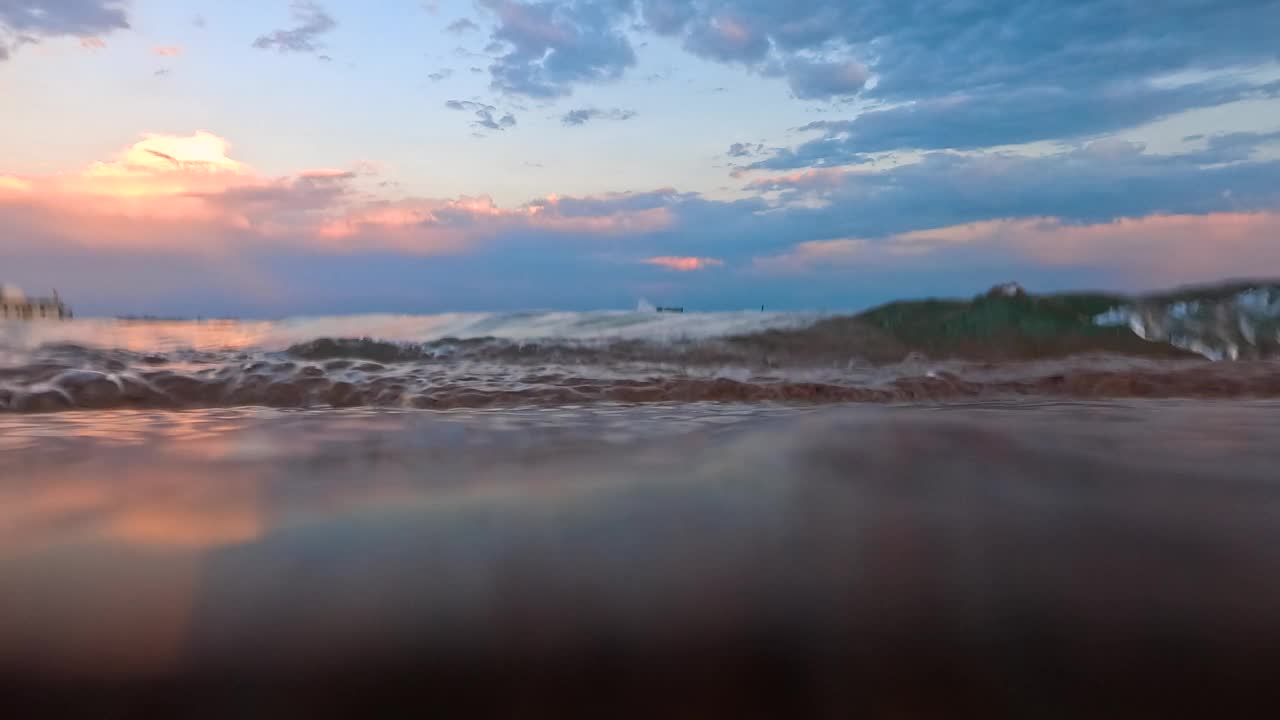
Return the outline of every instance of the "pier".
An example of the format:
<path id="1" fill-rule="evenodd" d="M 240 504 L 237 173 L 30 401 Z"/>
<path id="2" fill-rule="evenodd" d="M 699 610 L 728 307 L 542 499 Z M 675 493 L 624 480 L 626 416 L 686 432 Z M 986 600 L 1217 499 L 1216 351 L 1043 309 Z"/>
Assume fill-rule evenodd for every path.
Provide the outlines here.
<path id="1" fill-rule="evenodd" d="M 61 299 L 55 289 L 51 297 L 28 297 L 20 290 L 13 286 L 5 285 L 0 287 L 0 320 L 21 320 L 26 321 L 43 320 L 58 320 L 71 319 L 73 315 L 72 311 Z"/>

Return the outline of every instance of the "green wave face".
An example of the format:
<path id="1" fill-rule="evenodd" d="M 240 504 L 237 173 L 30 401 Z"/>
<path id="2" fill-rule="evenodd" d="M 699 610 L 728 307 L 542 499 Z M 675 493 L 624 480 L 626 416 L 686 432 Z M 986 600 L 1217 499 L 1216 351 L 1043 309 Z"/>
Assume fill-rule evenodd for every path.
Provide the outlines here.
<path id="1" fill-rule="evenodd" d="M 1032 296 L 1015 286 L 999 286 L 973 300 L 929 300 L 894 302 L 862 313 L 855 319 L 880 331 L 904 348 L 934 357 L 944 356 L 1001 359 L 1021 359 L 1091 352 L 1104 352 L 1148 356 L 1200 355 L 1212 359 L 1260 359 L 1280 354 L 1280 282 L 1268 281 L 1225 284 L 1176 290 L 1135 297 L 1102 293 L 1072 293 Z"/>

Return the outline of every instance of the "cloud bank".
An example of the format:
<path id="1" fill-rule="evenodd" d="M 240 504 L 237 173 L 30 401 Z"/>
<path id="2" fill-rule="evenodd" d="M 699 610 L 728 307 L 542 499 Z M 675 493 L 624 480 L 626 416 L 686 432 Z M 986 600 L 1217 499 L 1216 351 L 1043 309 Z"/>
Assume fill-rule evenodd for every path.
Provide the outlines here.
<path id="1" fill-rule="evenodd" d="M 117 295 L 158 286 L 179 267 L 204 268 L 230 285 L 209 295 L 240 292 L 235 283 L 274 288 L 302 281 L 304 270 L 343 257 L 395 272 L 378 258 L 456 258 L 442 288 L 463 278 L 491 277 L 495 285 L 469 297 L 475 302 L 526 293 L 546 298 L 553 276 L 582 275 L 566 292 L 606 293 L 619 283 L 642 289 L 646 280 L 615 263 L 619 254 L 646 259 L 637 264 L 673 271 L 672 279 L 748 303 L 784 287 L 796 303 L 810 292 L 847 293 L 851 282 L 867 291 L 907 276 L 923 281 L 1012 274 L 1026 278 L 1046 269 L 1115 286 L 1155 286 L 1230 275 L 1279 273 L 1280 162 L 1243 151 L 1270 140 L 1268 134 L 1203 137 L 1201 150 L 1181 156 L 1153 155 L 1140 146 L 1114 142 L 1087 144 L 1042 157 L 937 152 L 888 170 L 837 169 L 800 171 L 753 180 L 749 197 L 726 201 L 672 189 L 566 197 L 550 195 L 508 208 L 483 195 L 440 198 L 388 194 L 365 169 L 307 168 L 285 176 L 267 176 L 234 155 L 230 141 L 204 130 L 187 136 L 148 134 L 113 157 L 77 170 L 44 175 L 0 175 L 0 258 L 12 272 L 57 265 L 59 277 L 82 277 L 87 288 L 103 280 L 92 272 L 133 257 L 110 286 Z"/>
<path id="2" fill-rule="evenodd" d="M 190 136 L 150 134 L 109 160 L 97 162 L 77 172 L 43 176 L 0 175 L 0 218 L 13 230 L 0 245 L 3 250 L 22 251 L 20 237 L 35 238 L 48 245 L 73 248 L 139 250 L 168 254 L 200 254 L 273 248 L 322 253 L 381 251 L 427 255 L 460 251 L 505 233 L 541 233 L 606 235 L 656 230 L 671 222 L 666 208 L 623 195 L 594 198 L 543 198 L 517 208 L 500 208 L 488 197 L 429 198 L 373 196 L 362 187 L 360 173 L 337 169 L 307 169 L 285 177 L 267 177 L 230 155 L 231 143 L 214 133 L 199 131 Z"/>

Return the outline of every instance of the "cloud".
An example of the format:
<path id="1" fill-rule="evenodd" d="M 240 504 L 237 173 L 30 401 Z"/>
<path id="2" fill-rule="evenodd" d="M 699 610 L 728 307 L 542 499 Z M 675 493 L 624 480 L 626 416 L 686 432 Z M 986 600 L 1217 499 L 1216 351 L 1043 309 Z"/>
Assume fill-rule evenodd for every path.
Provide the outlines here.
<path id="1" fill-rule="evenodd" d="M 635 53 L 620 24 L 630 10 L 630 0 L 572 0 L 568 2 L 517 2 L 513 0 L 479 0 L 479 4 L 494 14 L 497 21 L 487 52 L 501 53 L 490 67 L 492 89 L 500 92 L 539 98 L 552 98 L 571 94 L 574 84 L 595 83 L 615 80 L 636 63 Z"/>
<path id="2" fill-rule="evenodd" d="M 338 24 L 320 5 L 312 0 L 295 0 L 292 6 L 292 12 L 296 25 L 288 29 L 279 29 L 258 38 L 252 43 L 252 47 L 265 50 L 274 49 L 281 53 L 297 52 L 302 53 L 316 53 L 324 46 L 318 42 L 319 37 L 333 30 Z"/>
<path id="3" fill-rule="evenodd" d="M 1250 160 L 1258 149 L 1267 144 L 1280 142 L 1280 130 L 1266 133 L 1248 132 L 1238 132 L 1214 135 L 1209 137 L 1199 136 L 1194 140 L 1203 140 L 1205 148 L 1184 154 L 1204 164 L 1241 162 Z"/>
<path id="4" fill-rule="evenodd" d="M 649 258 L 642 261 L 643 263 L 658 266 L 670 270 L 682 272 L 696 271 L 724 265 L 723 261 L 715 258 L 690 256 L 659 256 Z"/>
<path id="5" fill-rule="evenodd" d="M 1165 214 L 1121 218 L 1101 223 L 1078 224 L 1054 217 L 998 219 L 899 234 L 880 239 L 852 238 L 805 242 L 780 255 L 756 258 L 755 268 L 771 273 L 802 273 L 896 267 L 931 268 L 942 262 L 1003 261 L 1013 257 L 1041 267 L 1085 267 L 1119 274 L 1130 281 L 1144 286 L 1181 284 L 1218 278 L 1256 276 L 1261 270 L 1280 268 L 1280 246 L 1273 240 L 1280 235 L 1280 214 L 1272 210 L 1245 213 Z"/>
<path id="6" fill-rule="evenodd" d="M 769 272 L 790 273 L 806 272 L 821 268 L 833 268 L 846 267 L 865 260 L 874 253 L 875 247 L 871 241 L 863 238 L 841 238 L 839 239 L 807 241 L 794 246 L 789 252 L 773 256 L 758 257 L 754 259 L 755 267 Z"/>
<path id="7" fill-rule="evenodd" d="M 516 126 L 517 121 L 514 115 L 510 113 L 504 113 L 499 117 L 498 110 L 495 106 L 472 101 L 449 100 L 444 104 L 447 109 L 473 112 L 476 119 L 472 123 L 473 127 L 497 131 L 502 131 Z"/>
<path id="8" fill-rule="evenodd" d="M 468 18 L 460 18 L 450 23 L 446 28 L 446 31 L 457 34 L 461 34 L 480 30 L 480 26 Z"/>
<path id="9" fill-rule="evenodd" d="M 101 38 L 95 37 L 87 37 L 80 40 L 80 46 L 85 49 L 92 50 L 100 50 L 106 48 L 106 43 Z"/>
<path id="10" fill-rule="evenodd" d="M 1051 154 L 1024 156 L 1002 153 L 961 154 L 935 151 L 917 161 L 880 171 L 830 168 L 805 170 L 755 180 L 746 187 L 755 192 L 777 193 L 777 203 L 797 209 L 797 215 L 822 213 L 830 219 L 840 218 L 839 235 L 873 236 L 994 218 L 1050 216 L 1092 222 L 1157 213 L 1199 213 L 1255 210 L 1280 207 L 1280 188 L 1274 187 L 1280 161 L 1268 160 L 1222 164 L 1220 152 L 1161 155 L 1148 153 L 1142 145 L 1117 141 L 1099 141 Z"/>
<path id="11" fill-rule="evenodd" d="M 1232 70 L 1276 61 L 1270 29 L 1280 18 L 1280 7 L 1271 1 L 1189 2 L 1176 13 L 1160 12 L 1129 0 L 1048 0 L 1031 13 L 1015 0 L 975 3 L 946 0 L 810 0 L 720 0 L 688 3 L 671 0 L 541 0 L 480 0 L 497 20 L 487 52 L 499 54 L 490 68 L 493 90 L 547 99 L 571 94 L 575 86 L 615 80 L 636 63 L 630 33 L 647 32 L 676 38 L 688 52 L 708 60 L 741 66 L 757 74 L 785 79 L 795 97 L 805 100 L 863 99 L 871 110 L 853 116 L 825 137 L 781 156 L 771 167 L 857 162 L 860 154 L 906 149 L 972 148 L 1048 139 L 1074 139 L 1134 126 L 1186 110 L 1223 104 L 1258 90 L 1253 80 L 1227 77 Z"/>
<path id="12" fill-rule="evenodd" d="M 718 13 L 698 18 L 692 23 L 686 38 L 685 47 L 698 56 L 724 62 L 756 63 L 765 60 L 771 47 L 771 42 L 764 27 L 748 19 L 742 14 L 732 11 L 722 11 Z"/>
<path id="13" fill-rule="evenodd" d="M 23 2 L 0 2 L 0 62 L 9 58 L 13 50 L 23 45 L 36 43 L 44 39 L 58 37 L 74 37 L 101 43 L 99 36 L 130 27 L 126 10 L 127 4 L 124 0 L 27 0 Z M 102 47 L 102 45 L 91 45 L 87 47 Z"/>
<path id="14" fill-rule="evenodd" d="M 970 149 L 1026 143 L 1048 139 L 1069 140 L 1144 124 L 1193 107 L 1215 106 L 1259 94 L 1280 94 L 1280 87 L 1258 89 L 1245 85 L 1224 85 L 1207 82 L 1170 88 L 1153 85 L 1101 87 L 1090 100 L 1089 112 L 1083 112 L 1078 94 L 1059 88 L 1035 88 L 986 92 L 976 95 L 923 101 L 902 106 L 864 112 L 850 120 L 812 122 L 801 129 L 822 132 L 822 136 L 748 166 L 754 169 L 785 169 L 865 163 L 869 154 L 906 149 Z"/>
<path id="15" fill-rule="evenodd" d="M 1219 67 L 1272 59 L 1270 32 L 1258 27 L 1277 17 L 1276 4 L 1262 0 L 1186 3 L 1175 15 L 1124 0 L 1097 0 L 1085 6 L 1071 0 L 1041 2 L 1033 14 L 1016 0 L 970 3 L 945 0 L 865 0 L 855 3 L 839 1 L 737 0 L 685 4 L 664 0 L 640 0 L 642 14 L 656 33 L 683 37 L 687 45 L 707 58 L 728 62 L 763 60 L 766 42 L 783 61 L 816 52 L 844 53 L 846 60 L 864 59 L 879 79 L 874 94 L 885 99 L 915 99 L 991 87 L 1093 85 L 1099 81 L 1149 77 L 1199 67 Z M 704 39 L 709 33 L 721 37 L 719 44 Z"/>
<path id="16" fill-rule="evenodd" d="M 228 140 L 201 130 L 189 136 L 149 134 L 108 161 L 97 162 L 81 170 L 45 176 L 0 176 L 0 219 L 7 231 L 0 239 L 0 257 L 23 253 L 35 244 L 46 251 L 58 247 L 94 251 L 143 251 L 172 255 L 233 254 L 273 248 L 324 253 L 384 251 L 424 255 L 459 252 L 487 240 L 506 235 L 610 236 L 661 230 L 673 221 L 668 209 L 652 198 L 627 194 L 589 198 L 546 197 L 515 208 L 502 208 L 486 196 L 450 198 L 380 197 L 363 186 L 360 172 L 337 169 L 306 169 L 284 177 L 267 177 L 231 156 Z"/>
<path id="17" fill-rule="evenodd" d="M 275 297 L 301 293 L 316 305 L 289 305 L 294 312 L 347 308 L 346 299 L 364 296 L 366 309 L 387 309 L 377 293 L 394 285 L 404 291 L 402 309 L 420 308 L 424 276 L 441 295 L 432 307 L 492 307 L 499 294 L 505 306 L 556 303 L 598 307 L 599 297 L 646 281 L 644 268 L 726 268 L 698 282 L 699 305 L 759 303 L 762 297 L 783 296 L 793 305 L 838 306 L 918 292 L 968 291 L 1002 277 L 1075 279 L 1073 284 L 1153 286 L 1234 274 L 1280 273 L 1275 217 L 1280 207 L 1280 162 L 1252 149 L 1274 140 L 1273 133 L 1203 137 L 1184 155 L 1154 155 L 1140 145 L 1109 140 L 1033 157 L 1009 154 L 933 152 L 887 170 L 832 168 L 796 170 L 750 181 L 741 199 L 721 200 L 673 189 L 570 197 L 550 195 L 516 206 L 501 206 L 485 195 L 444 198 L 414 197 L 369 175 L 369 169 L 302 169 L 283 176 L 266 175 L 235 155 L 229 141 L 211 132 L 181 136 L 149 134 L 115 156 L 79 169 L 41 175 L 0 175 L 0 262 L 17 282 L 54 273 L 73 280 L 81 293 L 97 293 L 142 310 L 162 296 L 192 309 L 257 307 L 281 313 Z M 161 290 L 146 277 L 216 269 L 218 283 Z M 341 276 L 341 297 L 330 283 L 317 293 L 315 277 Z M 581 286 L 563 288 L 565 272 L 590 279 Z M 638 259 L 623 265 L 599 259 L 621 255 Z M 252 301 L 244 288 L 259 288 L 267 299 Z M 463 112 L 493 107 L 455 101 Z"/>
<path id="18" fill-rule="evenodd" d="M 738 158 L 744 158 L 756 155 L 764 151 L 764 145 L 757 143 L 745 143 L 738 142 L 731 144 L 727 152 L 727 156 Z"/>
<path id="19" fill-rule="evenodd" d="M 1139 125 L 1186 110 L 1219 105 L 1260 90 L 1251 79 L 1230 76 L 1232 70 L 1276 61 L 1270 28 L 1280 21 L 1280 5 L 1270 1 L 1191 2 L 1168 14 L 1128 0 L 1053 0 L 1037 4 L 1034 14 L 1014 0 L 975 3 L 940 0 L 865 0 L 861 2 L 764 0 L 723 0 L 705 3 L 638 0 L 648 30 L 680 39 L 688 51 L 712 61 L 742 65 L 757 73 L 785 77 L 797 98 L 819 100 L 861 96 L 871 108 L 830 129 L 822 138 L 785 153 L 767 167 L 778 169 L 859 162 L 859 154 L 908 149 L 974 148 L 1050 139 L 1075 139 Z"/>
<path id="20" fill-rule="evenodd" d="M 254 228 L 269 218 L 301 216 L 325 221 L 307 225 L 317 243 L 329 242 L 333 248 L 370 247 L 409 252 L 461 253 L 487 239 L 531 232 L 588 237 L 624 236 L 656 258 L 711 258 L 727 264 L 790 255 L 801 244 L 808 263 L 818 254 L 840 268 L 885 267 L 932 276 L 942 268 L 1072 268 L 1088 270 L 1094 278 L 1119 274 L 1149 284 L 1205 278 L 1250 266 L 1260 272 L 1280 272 L 1270 253 L 1258 250 L 1270 225 L 1245 223 L 1242 227 L 1262 228 L 1245 240 L 1216 245 L 1225 258 L 1204 264 L 1201 278 L 1192 265 L 1174 265 L 1148 256 L 1163 249 L 1182 251 L 1182 244 L 1157 245 L 1144 239 L 1166 233 L 1190 247 L 1197 232 L 1208 238 L 1224 237 L 1223 218 L 1273 213 L 1280 207 L 1280 191 L 1274 185 L 1280 162 L 1260 159 L 1221 164 L 1216 154 L 1152 155 L 1139 145 L 1108 140 L 1045 156 L 928 154 L 916 162 L 881 171 L 829 169 L 807 170 L 755 181 L 750 190 L 768 195 L 723 202 L 671 189 L 586 197 L 546 197 L 512 209 L 500 208 L 487 198 L 356 200 L 351 178 L 310 185 L 291 179 L 226 195 L 227 209 L 249 218 Z M 1051 255 L 1056 242 L 1082 237 L 1099 238 L 1072 258 Z M 1126 223 L 1150 217 L 1181 217 L 1134 227 Z M 1078 236 L 1071 227 L 1109 228 Z M 1197 224 L 1194 218 L 1211 216 L 1218 225 Z M 1118 245 L 1108 256 L 1101 249 L 1111 240 Z M 1007 237 L 1020 237 L 1017 253 Z M 560 263 L 572 261 L 562 248 Z M 1157 269 L 1143 272 L 1143 262 Z"/>
<path id="21" fill-rule="evenodd" d="M 157 46 L 152 49 L 152 54 L 162 57 L 176 57 L 182 54 L 183 50 L 180 46 Z"/>
<path id="22" fill-rule="evenodd" d="M 636 117 L 636 111 L 616 108 L 606 110 L 597 108 L 583 108 L 569 111 L 561 117 L 562 124 L 568 126 L 578 126 L 583 125 L 592 120 L 599 119 L 623 121 Z"/>
<path id="23" fill-rule="evenodd" d="M 752 180 L 744 189 L 767 192 L 774 191 L 806 192 L 827 188 L 837 188 L 862 179 L 863 175 L 855 175 L 849 170 L 838 168 L 815 168 Z"/>
<path id="24" fill-rule="evenodd" d="M 410 251 L 427 235 L 436 243 L 452 243 L 451 249 L 457 249 L 506 233 L 549 233 L 591 236 L 609 236 L 650 232 L 667 227 L 673 219 L 665 208 L 629 208 L 626 203 L 602 199 L 565 199 L 554 196 L 531 202 L 519 208 L 505 209 L 498 206 L 488 196 L 464 197 L 441 200 L 416 199 L 370 203 L 319 228 L 320 237 L 341 240 L 354 238 L 365 244 L 375 238 L 380 245 Z M 592 213 L 575 212 L 574 200 L 581 200 L 595 205 Z"/>
<path id="25" fill-rule="evenodd" d="M 672 34 L 680 31 L 694 16 L 696 11 L 692 4 L 683 0 L 647 0 L 641 4 L 642 17 L 649 28 L 660 34 Z"/>
<path id="26" fill-rule="evenodd" d="M 656 190 L 644 192 L 605 193 L 600 195 L 583 197 L 563 197 L 552 195 L 545 199 L 532 202 L 531 205 L 553 208 L 557 214 L 575 217 L 590 217 L 622 211 L 640 213 L 655 211 L 667 212 L 684 201 L 697 196 L 683 195 L 671 188 L 661 188 Z"/>
<path id="27" fill-rule="evenodd" d="M 76 225 L 79 219 L 94 217 L 121 219 L 142 217 L 160 221 L 187 219 L 208 220 L 222 213 L 210 206 L 206 199 L 242 187 L 271 184 L 228 156 L 229 143 L 212 133 L 199 131 L 190 136 L 149 134 L 110 160 L 97 162 L 79 171 L 39 177 L 9 177 L 8 182 L 0 183 L 0 205 L 12 213 L 44 216 L 58 224 Z M 82 242 L 93 243 L 100 234 L 87 231 Z"/>
<path id="28" fill-rule="evenodd" d="M 455 73 L 451 68 L 444 68 L 428 75 L 428 77 L 431 81 L 436 82 L 442 81 L 450 77 Z"/>
<path id="29" fill-rule="evenodd" d="M 859 93 L 866 85 L 871 76 L 867 67 L 858 62 L 849 60 L 834 62 L 815 62 L 803 59 L 795 59 L 786 63 L 785 74 L 794 94 L 801 99 L 815 99 L 826 100 L 837 97 L 850 97 Z"/>

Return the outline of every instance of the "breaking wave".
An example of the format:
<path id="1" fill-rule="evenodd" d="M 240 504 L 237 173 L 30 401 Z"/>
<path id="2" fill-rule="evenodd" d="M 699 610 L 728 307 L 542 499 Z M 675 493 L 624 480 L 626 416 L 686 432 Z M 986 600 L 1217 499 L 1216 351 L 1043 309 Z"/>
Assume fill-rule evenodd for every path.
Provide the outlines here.
<path id="1" fill-rule="evenodd" d="M 1155 342 L 1164 342 L 1214 360 L 1258 359 L 1280 355 L 1280 286 L 1271 285 L 1248 286 L 1184 292 L 1152 297 L 1121 305 L 1095 318 L 1096 323 L 1102 325 L 1127 325 L 1138 337 Z"/>
<path id="2" fill-rule="evenodd" d="M 290 408 L 368 406 L 434 408 L 700 401 L 817 403 L 938 401 L 1032 395 L 1054 397 L 1280 397 L 1280 376 L 1272 359 L 1280 352 L 1280 285 L 1252 283 L 1192 289 L 1138 298 L 1093 294 L 1033 296 L 1009 285 L 968 301 L 935 300 L 894 303 L 856 315 L 832 316 L 797 313 L 550 312 L 308 318 L 270 322 L 86 320 L 0 325 L 0 411 L 38 412 L 72 409 L 268 406 Z"/>

